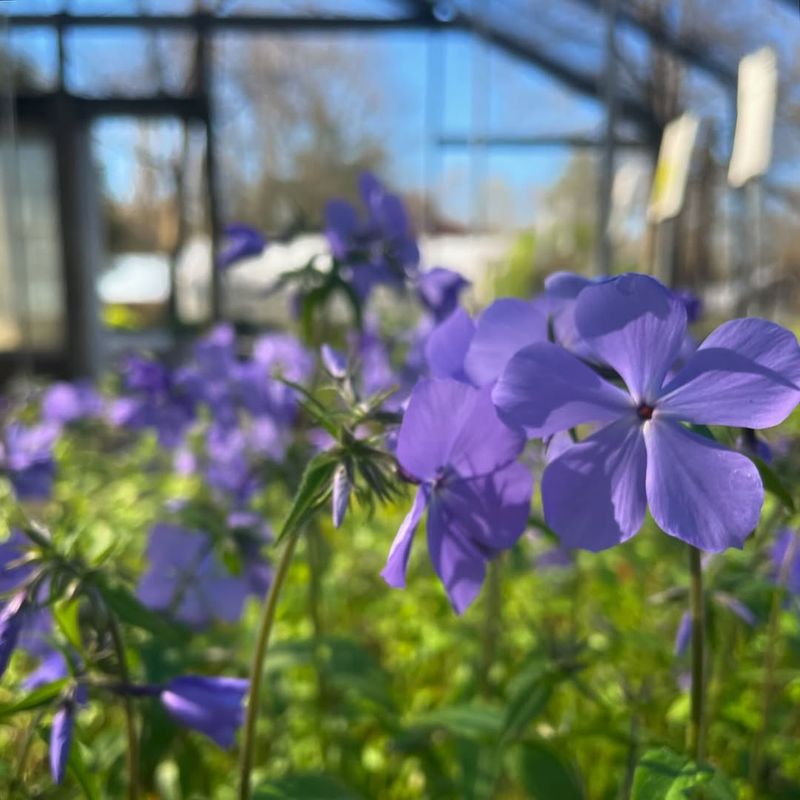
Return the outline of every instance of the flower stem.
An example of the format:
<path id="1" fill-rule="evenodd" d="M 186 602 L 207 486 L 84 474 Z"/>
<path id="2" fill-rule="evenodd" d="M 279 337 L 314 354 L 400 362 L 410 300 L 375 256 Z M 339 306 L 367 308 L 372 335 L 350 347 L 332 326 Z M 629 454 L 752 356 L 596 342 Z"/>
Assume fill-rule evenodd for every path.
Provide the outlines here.
<path id="1" fill-rule="evenodd" d="M 501 583 L 501 572 L 502 568 L 501 555 L 489 562 L 487 566 L 487 583 L 486 614 L 483 624 L 481 661 L 479 679 L 481 693 L 485 696 L 491 696 L 492 691 L 491 670 L 496 658 L 496 654 L 502 625 L 501 618 L 502 606 Z"/>
<path id="2" fill-rule="evenodd" d="M 123 701 L 126 723 L 128 773 L 129 777 L 128 790 L 128 800 L 138 800 L 139 794 L 139 763 L 138 738 L 134 713 L 133 701 L 130 696 L 124 696 Z M 128 669 L 123 640 L 119 626 L 115 617 L 109 613 L 109 630 L 121 680 L 125 684 L 130 684 L 130 674 Z"/>
<path id="3" fill-rule="evenodd" d="M 251 800 L 251 773 L 254 757 L 256 730 L 260 698 L 264 661 L 275 618 L 280 593 L 290 566 L 301 529 L 297 526 L 290 534 L 280 558 L 268 592 L 261 619 L 250 671 L 249 693 L 240 760 L 239 777 L 239 800 Z"/>
<path id="4" fill-rule="evenodd" d="M 750 778 L 755 796 L 759 795 L 764 752 L 764 744 L 772 699 L 775 689 L 775 673 L 780 627 L 780 614 L 783 603 L 785 586 L 788 578 L 788 571 L 794 559 L 797 539 L 793 536 L 789 543 L 779 570 L 778 583 L 773 592 L 768 623 L 763 665 L 763 680 L 761 698 L 761 714 L 758 728 L 754 737 L 750 771 Z"/>
<path id="5" fill-rule="evenodd" d="M 690 590 L 690 611 L 692 626 L 691 649 L 691 702 L 690 717 L 687 735 L 689 752 L 696 761 L 701 761 L 704 756 L 704 702 L 705 688 L 704 684 L 705 614 L 702 576 L 701 555 L 698 549 L 689 544 Z"/>

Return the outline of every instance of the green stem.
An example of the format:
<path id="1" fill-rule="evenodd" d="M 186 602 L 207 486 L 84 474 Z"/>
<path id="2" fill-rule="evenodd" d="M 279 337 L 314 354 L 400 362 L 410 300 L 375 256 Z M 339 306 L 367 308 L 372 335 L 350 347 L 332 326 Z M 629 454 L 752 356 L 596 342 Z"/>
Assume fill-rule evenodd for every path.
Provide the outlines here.
<path id="1" fill-rule="evenodd" d="M 20 789 L 24 789 L 24 781 L 28 757 L 38 728 L 44 715 L 44 711 L 39 711 L 34 718 L 28 727 L 21 749 L 16 772 L 9 786 L 9 797 L 15 797 Z"/>
<path id="2" fill-rule="evenodd" d="M 123 702 L 126 724 L 127 750 L 127 762 L 129 779 L 128 788 L 128 800 L 139 800 L 139 763 L 138 738 L 134 713 L 133 699 L 129 696 L 124 696 Z M 124 644 L 119 626 L 115 617 L 109 611 L 109 630 L 118 665 L 119 675 L 123 683 L 127 685 L 131 683 L 125 652 Z"/>
<path id="3" fill-rule="evenodd" d="M 687 733 L 689 753 L 699 763 L 704 757 L 704 702 L 705 616 L 701 560 L 701 555 L 698 549 L 690 545 L 689 550 L 690 582 L 690 611 L 692 626 L 691 649 L 691 702 L 690 719 Z"/>
<path id="4" fill-rule="evenodd" d="M 324 543 L 319 525 L 313 524 L 307 529 L 306 540 L 307 556 L 309 571 L 309 615 L 312 623 L 314 642 L 313 659 L 317 682 L 317 726 L 321 760 L 326 769 L 328 768 L 328 753 L 327 738 L 324 723 L 326 709 L 329 695 L 321 649 L 324 630 L 321 613 L 321 584 L 324 568 L 322 551 Z"/>
<path id="5" fill-rule="evenodd" d="M 753 743 L 750 773 L 750 777 L 755 797 L 759 794 L 763 761 L 763 748 L 775 684 L 775 672 L 779 631 L 780 614 L 788 572 L 795 555 L 796 539 L 792 536 L 779 571 L 778 584 L 773 593 L 768 623 L 763 665 L 763 681 L 761 697 L 761 713 L 758 727 Z"/>
<path id="6" fill-rule="evenodd" d="M 483 627 L 481 661 L 479 679 L 482 694 L 489 697 L 492 692 L 492 684 L 490 675 L 492 667 L 496 659 L 496 653 L 500 634 L 502 602 L 501 593 L 501 555 L 488 563 L 486 611 Z"/>
<path id="7" fill-rule="evenodd" d="M 239 779 L 239 800 L 251 800 L 251 774 L 254 757 L 256 729 L 260 700 L 263 666 L 271 633 L 274 623 L 279 596 L 290 566 L 301 529 L 296 527 L 290 534 L 280 558 L 264 606 L 250 672 L 249 693 L 240 760 Z"/>

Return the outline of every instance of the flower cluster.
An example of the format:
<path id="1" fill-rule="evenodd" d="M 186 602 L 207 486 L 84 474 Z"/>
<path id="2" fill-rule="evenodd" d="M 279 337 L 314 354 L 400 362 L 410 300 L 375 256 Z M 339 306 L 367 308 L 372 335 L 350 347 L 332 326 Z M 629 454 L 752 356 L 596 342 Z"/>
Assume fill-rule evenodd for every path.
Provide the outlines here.
<path id="1" fill-rule="evenodd" d="M 421 484 L 413 507 L 398 533 L 383 575 L 391 585 L 402 585 L 412 533 L 429 502 L 428 533 L 432 561 L 459 612 L 478 592 L 486 559 L 512 544 L 524 531 L 531 488 L 504 476 L 522 450 L 523 437 L 547 441 L 547 463 L 540 482 L 545 521 L 566 547 L 599 551 L 629 539 L 641 529 L 647 506 L 661 530 L 709 553 L 741 546 L 758 522 L 765 491 L 756 465 L 744 454 L 721 445 L 707 426 L 737 427 L 750 432 L 782 423 L 800 401 L 800 348 L 793 333 L 760 318 L 725 322 L 696 347 L 688 332 L 687 310 L 696 306 L 646 275 L 630 274 L 592 281 L 562 272 L 548 279 L 544 295 L 532 301 L 505 299 L 494 302 L 474 321 L 458 307 L 430 335 L 425 350 L 433 381 L 422 381 L 414 390 L 400 428 L 397 456 L 404 475 Z M 483 478 L 466 493 L 459 481 Z"/>

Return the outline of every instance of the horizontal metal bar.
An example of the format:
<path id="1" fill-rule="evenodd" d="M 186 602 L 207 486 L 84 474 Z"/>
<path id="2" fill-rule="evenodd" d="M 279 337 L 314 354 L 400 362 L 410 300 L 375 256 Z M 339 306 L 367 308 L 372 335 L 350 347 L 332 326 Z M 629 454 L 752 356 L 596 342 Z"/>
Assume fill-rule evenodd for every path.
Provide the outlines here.
<path id="1" fill-rule="evenodd" d="M 301 17 L 286 15 L 246 15 L 216 16 L 208 14 L 170 15 L 131 15 L 109 14 L 78 15 L 67 13 L 47 15 L 23 14 L 18 15 L 8 14 L 9 25 L 13 28 L 28 27 L 48 27 L 65 29 L 106 27 L 138 28 L 146 30 L 219 31 L 258 32 L 367 31 L 406 29 L 427 29 L 441 27 L 459 27 L 458 23 L 441 23 L 429 14 L 415 14 L 389 18 L 354 16 Z"/>
<path id="2" fill-rule="evenodd" d="M 605 143 L 602 137 L 574 134 L 542 134 L 544 135 L 474 137 L 445 135 L 438 138 L 439 145 L 456 147 L 465 146 L 512 147 L 564 147 L 587 148 L 601 147 Z M 633 148 L 650 148 L 650 143 L 629 139 L 615 138 L 614 147 Z"/>
<path id="3" fill-rule="evenodd" d="M 67 95 L 67 99 L 77 114 L 83 117 L 93 117 L 106 115 L 147 117 L 152 116 L 202 120 L 209 114 L 208 104 L 204 98 L 198 96 L 102 97 L 97 98 Z M 57 92 L 34 95 L 23 95 L 16 98 L 17 110 L 22 121 L 27 117 L 46 116 L 61 95 Z"/>

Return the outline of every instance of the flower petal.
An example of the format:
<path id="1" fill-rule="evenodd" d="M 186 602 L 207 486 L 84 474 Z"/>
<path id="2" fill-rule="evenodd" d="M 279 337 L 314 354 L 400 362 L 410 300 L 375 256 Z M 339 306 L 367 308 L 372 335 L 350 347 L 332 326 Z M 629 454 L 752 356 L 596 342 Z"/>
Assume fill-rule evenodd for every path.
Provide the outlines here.
<path id="1" fill-rule="evenodd" d="M 524 348 L 512 357 L 494 388 L 492 396 L 500 417 L 509 424 L 524 428 L 530 437 L 544 437 L 586 422 L 605 422 L 614 420 L 632 409 L 632 401 L 624 392 L 603 379 L 577 358 L 562 348 L 549 342 L 541 342 Z"/>
<path id="2" fill-rule="evenodd" d="M 795 383 L 800 383 L 800 349 L 795 335 L 784 327 L 760 318 L 742 318 L 728 321 L 717 327 L 701 344 L 700 349 L 717 348 L 732 350 L 762 365 L 787 376 Z"/>
<path id="3" fill-rule="evenodd" d="M 408 473 L 424 481 L 436 480 L 448 468 L 462 477 L 473 477 L 491 472 L 507 464 L 518 456 L 524 446 L 524 437 L 521 431 L 511 430 L 498 419 L 492 403 L 488 386 L 481 390 L 451 379 L 428 379 L 419 382 L 413 392 L 399 431 L 397 454 L 399 462 Z"/>
<path id="4" fill-rule="evenodd" d="M 436 502 L 447 507 L 451 528 L 461 536 L 473 542 L 488 557 L 512 546 L 523 533 L 527 525 L 533 489 L 533 478 L 528 468 L 521 463 L 515 462 L 486 476 L 447 482 L 442 492 L 436 496 Z"/>
<path id="5" fill-rule="evenodd" d="M 472 410 L 477 391 L 468 385 L 449 379 L 423 379 L 417 383 L 412 393 L 398 433 L 397 457 L 402 467 L 411 475 L 423 481 L 432 480 L 449 462 L 453 442 Z"/>
<path id="6" fill-rule="evenodd" d="M 600 551 L 626 540 L 638 532 L 642 524 L 646 508 L 645 481 L 646 453 L 640 424 L 632 418 L 625 418 L 605 427 L 584 441 L 574 445 L 548 464 L 542 478 L 542 497 L 546 522 L 558 535 L 565 546 Z"/>
<path id="7" fill-rule="evenodd" d="M 458 380 L 467 380 L 464 370 L 464 360 L 475 332 L 475 325 L 468 313 L 460 308 L 458 308 L 432 331 L 425 345 L 425 356 L 432 375 L 439 378 L 454 378 Z"/>
<path id="8" fill-rule="evenodd" d="M 463 613 L 479 593 L 485 574 L 485 563 L 487 555 L 465 536 L 461 528 L 457 517 L 453 517 L 452 511 L 448 505 L 434 501 L 429 510 L 427 526 L 427 533 L 429 552 L 434 569 L 444 585 L 452 605 L 458 614 Z"/>
<path id="9" fill-rule="evenodd" d="M 51 729 L 50 746 L 49 752 L 51 773 L 54 783 L 59 784 L 63 781 L 70 752 L 74 719 L 74 706 L 71 700 L 61 705 L 54 715 Z"/>
<path id="10" fill-rule="evenodd" d="M 692 619 L 689 612 L 685 612 L 682 616 L 676 633 L 674 645 L 674 654 L 677 658 L 685 653 L 690 642 L 693 628 Z"/>
<path id="11" fill-rule="evenodd" d="M 419 487 L 415 496 L 413 504 L 401 525 L 392 544 L 386 563 L 381 575 L 387 584 L 395 588 L 405 588 L 407 566 L 414 535 L 428 501 L 426 492 L 423 487 Z"/>
<path id="12" fill-rule="evenodd" d="M 547 318 L 541 309 L 532 303 L 517 299 L 499 299 L 484 310 L 477 320 L 476 331 L 465 359 L 465 369 L 468 376 L 476 385 L 484 385 L 493 382 L 502 372 L 507 362 L 517 351 L 534 342 L 547 341 Z"/>
<path id="13" fill-rule="evenodd" d="M 718 552 L 731 547 L 741 547 L 747 536 L 757 525 L 764 496 L 763 486 L 756 467 L 749 459 L 671 421 L 654 419 L 644 425 L 644 435 L 647 451 L 647 497 L 654 520 L 665 532 L 707 552 Z"/>
<path id="14" fill-rule="evenodd" d="M 472 389 L 474 399 L 470 410 L 453 442 L 448 464 L 461 478 L 476 477 L 489 474 L 507 465 L 519 456 L 525 445 L 525 436 L 521 430 L 509 427 L 499 419 L 491 398 L 491 387 L 487 386 L 479 390 Z"/>
<path id="15" fill-rule="evenodd" d="M 682 303 L 675 298 L 669 290 L 653 278 L 638 274 L 628 274 L 587 287 L 580 292 L 575 307 L 575 323 L 580 336 L 601 360 L 615 369 L 621 376 L 636 400 L 652 400 L 660 389 L 665 376 L 680 350 L 686 328 L 686 312 Z"/>
<path id="16" fill-rule="evenodd" d="M 681 419 L 702 424 L 714 424 L 756 428 L 772 427 L 783 421 L 800 402 L 800 349 L 794 334 L 778 325 L 759 319 L 740 319 L 725 323 L 712 333 L 668 386 L 659 402 L 660 409 Z"/>

